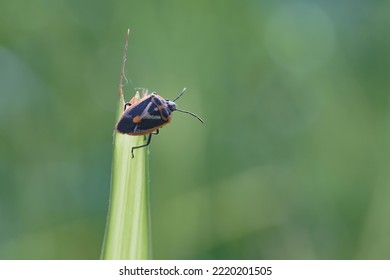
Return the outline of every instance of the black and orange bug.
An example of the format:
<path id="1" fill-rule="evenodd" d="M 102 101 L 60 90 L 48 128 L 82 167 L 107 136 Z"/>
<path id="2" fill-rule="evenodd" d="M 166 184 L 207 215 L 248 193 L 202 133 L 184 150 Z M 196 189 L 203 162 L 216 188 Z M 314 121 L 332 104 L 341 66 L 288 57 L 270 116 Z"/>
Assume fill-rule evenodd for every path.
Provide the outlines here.
<path id="1" fill-rule="evenodd" d="M 172 101 L 166 100 L 154 92 L 150 94 L 145 94 L 141 100 L 138 91 L 131 101 L 124 104 L 124 111 L 119 119 L 118 123 L 116 125 L 116 130 L 121 133 L 131 135 L 149 135 L 146 144 L 134 147 L 132 147 L 132 157 L 134 157 L 134 149 L 145 147 L 149 145 L 151 140 L 152 134 L 158 134 L 160 128 L 171 122 L 172 116 L 172 112 L 177 111 L 189 114 L 197 118 L 200 122 L 205 123 L 202 119 L 193 113 L 183 110 L 177 108 L 175 101 L 183 95 L 186 89 L 184 88 L 182 92 Z"/>
<path id="2" fill-rule="evenodd" d="M 142 99 L 137 91 L 136 95 L 128 102 L 124 101 L 122 78 L 126 78 L 124 75 L 124 69 L 126 58 L 126 54 L 128 43 L 129 30 L 128 29 L 123 57 L 122 69 L 120 77 L 120 84 L 119 89 L 124 105 L 124 111 L 120 117 L 115 127 L 119 133 L 131 135 L 148 135 L 147 143 L 136 147 L 132 147 L 132 157 L 134 157 L 134 150 L 136 149 L 145 147 L 149 145 L 151 141 L 152 134 L 159 134 L 159 129 L 167 124 L 171 122 L 173 110 L 189 114 L 197 118 L 200 122 L 205 123 L 202 119 L 196 115 L 188 111 L 178 109 L 175 101 L 181 97 L 187 89 L 185 87 L 180 94 L 172 101 L 165 99 L 156 93 L 147 94 L 147 92 L 143 91 Z"/>

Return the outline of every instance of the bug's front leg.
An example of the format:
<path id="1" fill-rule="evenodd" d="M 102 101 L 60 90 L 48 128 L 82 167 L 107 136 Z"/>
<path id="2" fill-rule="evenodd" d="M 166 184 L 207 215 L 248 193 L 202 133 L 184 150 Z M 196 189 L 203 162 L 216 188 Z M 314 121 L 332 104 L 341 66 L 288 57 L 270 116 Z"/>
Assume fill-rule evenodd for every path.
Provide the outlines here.
<path id="1" fill-rule="evenodd" d="M 131 103 L 130 102 L 126 102 L 125 104 L 124 102 L 124 106 L 123 110 L 125 111 L 129 105 L 130 107 L 131 105 Z"/>
<path id="2" fill-rule="evenodd" d="M 146 144 L 140 145 L 141 146 L 132 147 L 131 154 L 132 152 L 132 158 L 134 158 L 134 150 L 137 149 L 145 147 L 149 145 L 151 141 L 152 133 L 150 133 Z"/>

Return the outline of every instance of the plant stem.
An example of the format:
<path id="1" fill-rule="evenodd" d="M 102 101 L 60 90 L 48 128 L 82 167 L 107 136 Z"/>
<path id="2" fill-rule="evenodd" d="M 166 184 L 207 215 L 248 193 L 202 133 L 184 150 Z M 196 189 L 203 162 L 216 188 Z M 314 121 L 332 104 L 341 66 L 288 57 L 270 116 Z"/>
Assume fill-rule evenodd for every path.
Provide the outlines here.
<path id="1" fill-rule="evenodd" d="M 101 258 L 104 259 L 150 259 L 150 242 L 149 191 L 148 148 L 143 148 L 135 150 L 135 158 L 131 157 L 131 148 L 137 146 L 142 145 L 145 141 L 143 136 L 133 136 L 125 135 L 115 132 L 114 141 L 114 150 L 112 170 L 110 203 Z M 122 112 L 122 103 L 118 112 Z"/>

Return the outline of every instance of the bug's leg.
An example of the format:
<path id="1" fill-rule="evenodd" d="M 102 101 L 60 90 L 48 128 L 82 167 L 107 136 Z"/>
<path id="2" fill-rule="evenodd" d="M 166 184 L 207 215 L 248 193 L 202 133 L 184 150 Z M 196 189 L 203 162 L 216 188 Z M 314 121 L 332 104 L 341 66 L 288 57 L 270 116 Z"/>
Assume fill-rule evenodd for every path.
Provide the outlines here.
<path id="1" fill-rule="evenodd" d="M 159 134 L 159 129 L 155 129 L 157 130 L 151 133 L 152 134 L 156 135 Z M 146 140 L 146 136 L 144 134 L 144 140 Z"/>
<path id="2" fill-rule="evenodd" d="M 130 102 L 126 102 L 125 104 L 124 102 L 124 106 L 123 110 L 125 111 L 127 108 L 127 106 L 131 106 L 131 103 Z"/>
<path id="3" fill-rule="evenodd" d="M 151 141 L 152 133 L 151 134 L 150 133 L 146 144 L 134 147 L 133 146 L 131 152 L 132 154 L 132 158 L 134 158 L 134 149 L 137 149 L 145 147 L 149 145 Z"/>

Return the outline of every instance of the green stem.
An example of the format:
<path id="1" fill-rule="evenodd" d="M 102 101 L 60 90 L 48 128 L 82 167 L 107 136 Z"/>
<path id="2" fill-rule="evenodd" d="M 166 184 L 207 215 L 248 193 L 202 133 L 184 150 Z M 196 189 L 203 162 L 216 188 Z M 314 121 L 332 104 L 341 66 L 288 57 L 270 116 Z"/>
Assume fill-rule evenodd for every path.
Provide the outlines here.
<path id="1" fill-rule="evenodd" d="M 143 148 L 134 151 L 135 157 L 131 157 L 131 148 L 137 146 L 142 145 L 145 141 L 143 136 L 133 136 L 125 135 L 115 132 L 114 141 L 114 150 L 112 170 L 110 203 L 101 258 L 106 259 L 150 259 L 150 240 L 149 193 L 148 148 Z M 120 103 L 120 112 L 122 112 L 123 105 Z"/>

